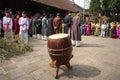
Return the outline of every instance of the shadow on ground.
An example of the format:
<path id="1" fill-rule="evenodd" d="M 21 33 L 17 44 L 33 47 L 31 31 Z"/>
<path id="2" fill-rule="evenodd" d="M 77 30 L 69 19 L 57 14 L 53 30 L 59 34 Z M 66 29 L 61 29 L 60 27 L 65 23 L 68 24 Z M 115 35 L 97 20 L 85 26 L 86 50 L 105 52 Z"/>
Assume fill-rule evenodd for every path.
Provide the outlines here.
<path id="1" fill-rule="evenodd" d="M 100 75 L 101 72 L 98 68 L 86 65 L 73 65 L 73 69 L 69 70 L 65 67 L 61 67 L 61 70 L 62 68 L 64 72 L 61 74 L 59 74 L 59 77 L 66 76 L 70 78 L 73 78 L 75 75 L 75 77 L 84 78 L 94 77 Z"/>
<path id="2" fill-rule="evenodd" d="M 81 47 L 104 47 L 104 45 L 92 44 L 87 44 L 83 43 L 82 45 L 81 43 Z"/>

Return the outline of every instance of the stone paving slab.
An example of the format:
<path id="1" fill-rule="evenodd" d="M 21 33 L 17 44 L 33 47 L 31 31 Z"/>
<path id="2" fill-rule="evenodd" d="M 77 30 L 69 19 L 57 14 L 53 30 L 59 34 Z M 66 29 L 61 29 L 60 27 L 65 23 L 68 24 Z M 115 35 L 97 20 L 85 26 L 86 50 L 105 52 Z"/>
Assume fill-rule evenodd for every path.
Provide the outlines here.
<path id="1" fill-rule="evenodd" d="M 23 76 L 22 76 L 19 78 L 15 80 L 36 80 L 30 75 L 25 75 Z"/>
<path id="2" fill-rule="evenodd" d="M 60 68 L 59 75 L 59 79 L 57 80 L 120 80 L 120 56 L 120 39 L 103 38 L 99 37 L 87 36 L 82 36 L 82 42 L 81 47 L 73 47 L 73 53 L 74 57 L 72 58 L 70 62 L 73 67 L 73 69 L 72 70 L 68 70 L 65 66 L 61 66 Z M 34 48 L 34 51 L 20 56 L 16 56 L 10 59 L 11 60 L 4 61 L 1 63 L 0 64 L 0 80 L 56 80 L 54 77 L 56 68 L 53 68 L 49 67 L 49 62 L 50 64 L 51 60 L 48 54 L 47 49 L 47 44 L 46 46 L 47 41 L 46 41 L 31 39 L 30 43 L 31 42 Z"/>
<path id="3" fill-rule="evenodd" d="M 0 80 L 9 80 L 7 76 L 6 78 L 6 75 L 0 74 Z"/>
<path id="4" fill-rule="evenodd" d="M 6 78 L 7 76 L 9 80 L 15 80 L 21 77 L 22 76 L 24 76 L 26 74 L 22 69 L 18 68 L 13 70 L 12 70 L 7 73 L 6 76 Z"/>

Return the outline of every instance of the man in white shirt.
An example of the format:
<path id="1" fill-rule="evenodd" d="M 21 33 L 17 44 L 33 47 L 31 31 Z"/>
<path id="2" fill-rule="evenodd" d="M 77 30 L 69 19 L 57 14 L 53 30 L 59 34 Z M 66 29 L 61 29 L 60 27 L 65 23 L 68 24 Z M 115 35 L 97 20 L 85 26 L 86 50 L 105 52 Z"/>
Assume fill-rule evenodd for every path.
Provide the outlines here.
<path id="1" fill-rule="evenodd" d="M 19 36 L 25 43 L 28 43 L 28 33 L 29 25 L 29 21 L 27 17 L 27 15 L 25 11 L 23 11 L 22 14 L 22 16 L 19 20 L 20 29 Z"/>
<path id="2" fill-rule="evenodd" d="M 3 18 L 3 26 L 4 32 L 4 36 L 5 40 L 7 38 L 13 39 L 13 30 L 12 32 L 13 25 L 13 21 L 11 17 L 10 18 L 10 14 L 7 10 L 5 13 L 5 16 Z"/>

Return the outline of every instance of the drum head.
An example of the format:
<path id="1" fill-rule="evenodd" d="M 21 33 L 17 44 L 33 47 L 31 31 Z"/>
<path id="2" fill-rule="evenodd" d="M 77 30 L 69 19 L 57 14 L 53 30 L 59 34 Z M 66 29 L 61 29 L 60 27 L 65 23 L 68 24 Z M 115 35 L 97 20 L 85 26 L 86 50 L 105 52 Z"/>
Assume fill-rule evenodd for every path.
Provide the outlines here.
<path id="1" fill-rule="evenodd" d="M 56 34 L 49 36 L 49 39 L 59 39 L 68 37 L 68 34 L 60 33 L 62 34 Z"/>

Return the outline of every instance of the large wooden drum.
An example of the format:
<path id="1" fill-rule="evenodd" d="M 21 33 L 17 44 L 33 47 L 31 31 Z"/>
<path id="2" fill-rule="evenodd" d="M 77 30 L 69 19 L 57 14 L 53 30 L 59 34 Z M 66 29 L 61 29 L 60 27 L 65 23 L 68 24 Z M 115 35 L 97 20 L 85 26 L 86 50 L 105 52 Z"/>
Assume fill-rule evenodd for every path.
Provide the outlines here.
<path id="1" fill-rule="evenodd" d="M 66 34 L 55 34 L 48 37 L 48 39 L 47 48 L 48 46 L 48 52 L 50 56 L 51 60 L 52 58 L 52 63 L 51 61 L 50 66 L 53 67 L 55 65 L 57 67 L 56 74 L 56 78 L 58 78 L 58 74 L 60 65 L 64 65 L 69 69 L 71 69 L 72 68 L 69 62 L 72 57 L 73 57 L 72 53 L 72 49 L 73 50 L 71 41 L 68 35 Z"/>

